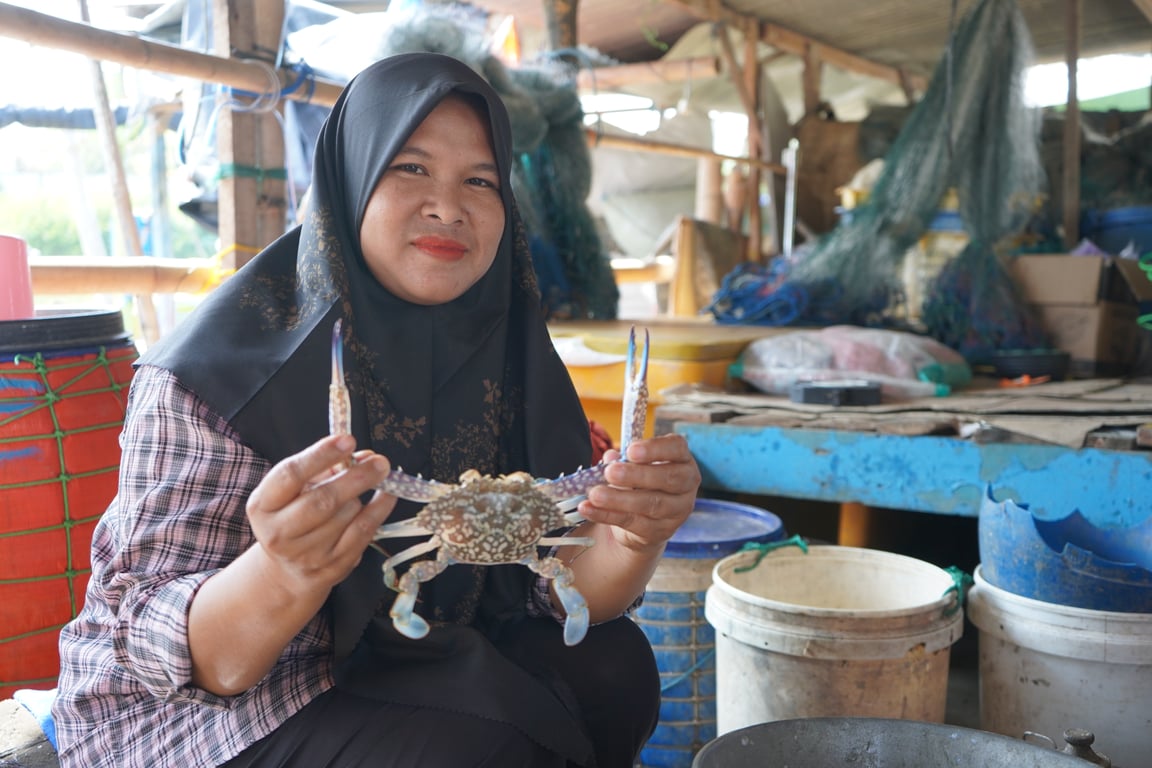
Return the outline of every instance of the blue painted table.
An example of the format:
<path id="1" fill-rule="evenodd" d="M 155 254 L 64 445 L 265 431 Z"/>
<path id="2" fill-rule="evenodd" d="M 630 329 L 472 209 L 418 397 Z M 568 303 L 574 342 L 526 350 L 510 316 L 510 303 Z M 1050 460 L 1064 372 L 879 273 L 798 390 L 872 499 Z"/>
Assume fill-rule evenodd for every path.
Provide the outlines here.
<path id="1" fill-rule="evenodd" d="M 1121 451 L 1022 443 L 982 444 L 955 437 L 893 435 L 840 430 L 682 422 L 674 422 L 671 429 L 685 436 L 702 472 L 704 489 L 866 505 L 931 513 L 977 516 L 982 493 L 990 486 L 997 500 L 1011 500 L 1027 503 L 1038 517 L 1062 517 L 1077 508 L 1095 524 L 1128 526 L 1144 519 L 1152 512 L 1152 451 Z"/>

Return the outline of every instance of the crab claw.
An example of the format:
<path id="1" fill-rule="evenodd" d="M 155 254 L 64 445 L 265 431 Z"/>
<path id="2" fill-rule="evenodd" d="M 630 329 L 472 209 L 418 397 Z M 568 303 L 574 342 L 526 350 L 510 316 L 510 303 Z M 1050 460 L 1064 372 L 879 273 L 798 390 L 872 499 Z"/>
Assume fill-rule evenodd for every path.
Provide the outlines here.
<path id="1" fill-rule="evenodd" d="M 547 557 L 539 560 L 530 556 L 520 561 L 537 574 L 552 580 L 556 594 L 566 614 L 563 634 L 565 645 L 572 646 L 578 644 L 586 635 L 589 625 L 589 613 L 586 600 L 574 586 L 574 577 L 572 571 L 558 559 L 554 557 Z"/>
<path id="2" fill-rule="evenodd" d="M 625 386 L 622 401 L 622 413 L 620 455 L 622 460 L 626 460 L 628 449 L 632 442 L 642 437 L 645 429 L 648 403 L 647 373 L 649 357 L 649 333 L 645 328 L 643 347 L 639 361 L 637 361 L 636 340 L 636 331 L 634 326 L 630 333 L 625 366 Z"/>
<path id="3" fill-rule="evenodd" d="M 555 581 L 556 594 L 565 610 L 566 614 L 563 636 L 566 645 L 573 646 L 581 642 L 587 632 L 589 625 L 589 612 L 585 599 L 581 594 L 572 584 L 572 578 L 570 573 L 558 577 Z"/>
<path id="4" fill-rule="evenodd" d="M 426 620 L 414 611 L 419 585 L 413 578 L 409 584 L 407 579 L 408 573 L 400 579 L 401 588 L 391 607 L 390 613 L 395 629 L 403 635 L 411 639 L 421 639 L 429 633 L 429 626 Z"/>

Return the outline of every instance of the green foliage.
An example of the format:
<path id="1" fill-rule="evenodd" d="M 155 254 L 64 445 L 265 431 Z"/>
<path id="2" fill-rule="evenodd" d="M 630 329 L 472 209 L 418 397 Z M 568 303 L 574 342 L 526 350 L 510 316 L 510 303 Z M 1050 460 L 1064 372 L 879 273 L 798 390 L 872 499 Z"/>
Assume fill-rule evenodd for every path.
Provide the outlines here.
<path id="1" fill-rule="evenodd" d="M 0 232 L 23 238 L 28 244 L 30 249 L 36 249 L 47 255 L 69 255 L 81 253 L 79 234 L 66 201 L 45 196 L 23 197 L 3 194 L 0 198 Z"/>

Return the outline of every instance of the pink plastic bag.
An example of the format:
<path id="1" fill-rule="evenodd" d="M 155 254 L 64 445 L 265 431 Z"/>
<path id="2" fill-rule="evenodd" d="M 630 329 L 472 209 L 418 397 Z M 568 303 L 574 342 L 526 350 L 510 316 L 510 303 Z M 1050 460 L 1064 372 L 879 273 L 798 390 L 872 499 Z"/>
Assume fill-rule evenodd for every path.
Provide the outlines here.
<path id="1" fill-rule="evenodd" d="M 956 351 L 931 338 L 901 331 L 839 325 L 816 330 L 804 330 L 756 340 L 748 345 L 734 366 L 733 374 L 761 391 L 774 394 L 786 394 L 799 382 L 844 379 L 868 380 L 879 383 L 885 397 L 891 399 L 949 395 L 953 387 L 963 386 L 971 381 L 971 370 L 966 360 Z"/>

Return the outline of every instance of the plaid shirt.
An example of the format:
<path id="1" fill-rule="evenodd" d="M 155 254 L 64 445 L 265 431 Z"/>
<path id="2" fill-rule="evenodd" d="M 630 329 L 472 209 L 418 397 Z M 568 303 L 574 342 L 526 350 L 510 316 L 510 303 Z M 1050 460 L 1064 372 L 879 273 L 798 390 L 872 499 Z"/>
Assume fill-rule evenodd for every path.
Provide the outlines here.
<path id="1" fill-rule="evenodd" d="M 118 494 L 96 527 L 92 545 L 92 575 L 83 611 L 60 633 L 61 675 L 53 712 L 63 768 L 186 768 L 221 765 L 270 732 L 315 697 L 332 686 L 331 629 L 323 613 L 313 618 L 284 650 L 277 664 L 258 685 L 234 697 L 220 697 L 191 685 L 191 658 L 187 639 L 189 606 L 201 584 L 256 542 L 244 514 L 247 497 L 271 467 L 267 461 L 240 443 L 230 426 L 165 370 L 143 365 L 134 376 L 121 443 L 123 450 Z M 548 581 L 540 579 L 528 600 L 530 615 L 557 615 L 550 602 Z"/>

